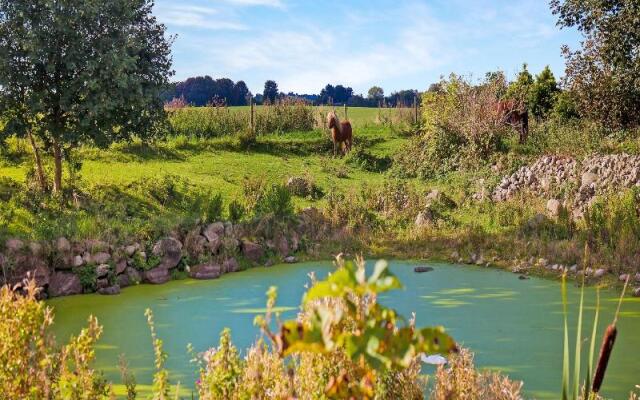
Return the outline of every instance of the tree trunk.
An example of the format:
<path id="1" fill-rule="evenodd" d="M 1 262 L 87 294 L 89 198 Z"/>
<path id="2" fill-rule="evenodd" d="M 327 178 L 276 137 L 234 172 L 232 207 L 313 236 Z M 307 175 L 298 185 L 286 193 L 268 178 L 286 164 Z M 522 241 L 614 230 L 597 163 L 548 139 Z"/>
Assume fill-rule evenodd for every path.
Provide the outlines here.
<path id="1" fill-rule="evenodd" d="M 53 142 L 54 164 L 54 180 L 53 193 L 60 194 L 62 190 L 62 151 L 59 143 L 55 139 Z"/>
<path id="2" fill-rule="evenodd" d="M 34 154 L 35 163 L 38 182 L 41 190 L 44 192 L 47 190 L 47 183 L 43 167 L 39 149 L 30 130 L 28 132 L 28 137 L 30 141 Z"/>

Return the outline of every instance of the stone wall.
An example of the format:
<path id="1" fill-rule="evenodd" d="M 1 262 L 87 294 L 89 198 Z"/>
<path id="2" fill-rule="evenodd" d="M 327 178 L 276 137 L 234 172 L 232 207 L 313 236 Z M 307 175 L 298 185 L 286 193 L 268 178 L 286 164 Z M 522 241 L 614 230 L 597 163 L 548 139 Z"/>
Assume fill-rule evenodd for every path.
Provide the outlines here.
<path id="1" fill-rule="evenodd" d="M 548 198 L 556 196 L 563 189 L 564 197 L 562 201 L 563 205 L 573 211 L 574 217 L 581 217 L 586 207 L 590 205 L 596 196 L 618 191 L 622 189 L 640 185 L 640 156 L 623 154 L 599 155 L 591 156 L 579 161 L 569 157 L 559 156 L 544 156 L 531 165 L 522 167 L 510 176 L 505 176 L 493 191 L 491 196 L 494 201 L 505 201 L 521 193 L 527 193 Z"/>
<path id="2" fill-rule="evenodd" d="M 235 272 L 247 266 L 272 265 L 275 261 L 296 262 L 295 254 L 304 250 L 301 246 L 303 242 L 316 240 L 329 231 L 321 213 L 314 209 L 306 209 L 293 219 L 285 221 L 270 219 L 235 225 L 229 222 L 217 222 L 209 224 L 197 224 L 189 230 L 176 229 L 171 234 L 151 242 L 135 241 L 118 245 L 98 240 L 87 240 L 71 241 L 63 237 L 50 241 L 28 241 L 12 237 L 0 246 L 0 280 L 18 288 L 28 278 L 34 278 L 43 298 L 94 292 L 107 295 L 118 294 L 121 288 L 138 283 L 161 284 L 171 280 L 178 269 L 195 279 L 215 279 L 227 273 Z"/>

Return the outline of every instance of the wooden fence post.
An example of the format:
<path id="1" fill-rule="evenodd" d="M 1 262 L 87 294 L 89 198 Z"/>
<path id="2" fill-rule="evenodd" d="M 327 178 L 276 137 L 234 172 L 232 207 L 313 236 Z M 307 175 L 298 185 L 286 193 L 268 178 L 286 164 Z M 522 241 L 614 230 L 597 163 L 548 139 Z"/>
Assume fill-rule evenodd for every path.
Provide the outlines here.
<path id="1" fill-rule="evenodd" d="M 345 121 L 348 120 L 347 111 L 347 105 L 345 102 L 344 107 L 344 115 Z"/>
<path id="2" fill-rule="evenodd" d="M 250 101 L 250 130 L 252 134 L 255 132 L 254 110 L 254 105 L 253 98 L 251 98 Z"/>
<path id="3" fill-rule="evenodd" d="M 415 120 L 415 124 L 418 124 L 419 118 L 419 109 L 418 98 L 416 95 L 414 98 L 414 108 Z"/>

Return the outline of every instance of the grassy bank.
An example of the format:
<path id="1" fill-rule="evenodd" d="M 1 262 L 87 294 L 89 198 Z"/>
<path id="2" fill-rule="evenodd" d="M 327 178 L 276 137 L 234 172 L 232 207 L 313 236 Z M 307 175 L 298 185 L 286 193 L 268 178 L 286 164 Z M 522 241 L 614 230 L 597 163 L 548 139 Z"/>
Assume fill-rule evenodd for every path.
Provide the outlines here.
<path id="1" fill-rule="evenodd" d="M 256 215 L 251 199 L 260 188 L 285 184 L 294 177 L 307 189 L 293 196 L 293 207 L 299 211 L 308 206 L 321 209 L 332 227 L 342 227 L 344 234 L 324 243 L 320 251 L 324 256 L 344 250 L 379 256 L 460 259 L 467 261 L 482 254 L 482 262 L 510 268 L 524 260 L 532 264 L 527 273 L 548 274 L 546 269 L 533 268 L 539 258 L 568 266 L 581 263 L 588 243 L 592 267 L 606 267 L 613 281 L 622 272 L 637 272 L 638 237 L 632 227 L 638 220 L 637 199 L 602 199 L 599 219 L 576 223 L 567 219 L 546 217 L 546 198 L 524 194 L 505 202 L 476 201 L 473 196 L 483 190 L 490 190 L 505 176 L 545 154 L 571 154 L 577 157 L 594 153 L 637 153 L 638 135 L 628 134 L 622 138 L 582 129 L 573 125 L 556 126 L 550 123 L 533 125 L 530 143 L 518 145 L 515 135 L 505 137 L 499 150 L 485 159 L 463 159 L 457 167 L 429 177 L 406 177 L 404 166 L 407 160 L 396 161 L 416 149 L 421 136 L 411 135 L 407 125 L 379 123 L 376 109 L 353 109 L 348 112 L 356 122 L 354 152 L 343 158 L 334 158 L 328 133 L 320 129 L 258 135 L 256 142 L 247 147 L 238 140 L 237 135 L 209 138 L 179 135 L 149 144 L 137 142 L 117 143 L 104 150 L 85 146 L 73 150 L 72 157 L 79 169 L 65 168 L 68 191 L 61 199 L 37 194 L 33 180 L 32 159 L 27 142 L 10 139 L 0 160 L 0 238 L 18 237 L 36 240 L 50 240 L 63 236 L 73 239 L 97 239 L 122 242 L 132 239 L 153 240 L 179 226 L 190 226 L 208 212 L 221 196 L 220 218 L 236 219 L 229 206 L 242 208 L 241 219 L 248 220 Z M 429 209 L 429 222 L 416 228 L 416 216 Z M 427 196 L 435 189 L 442 194 L 435 201 Z M 46 159 L 46 168 L 50 169 L 52 160 Z"/>

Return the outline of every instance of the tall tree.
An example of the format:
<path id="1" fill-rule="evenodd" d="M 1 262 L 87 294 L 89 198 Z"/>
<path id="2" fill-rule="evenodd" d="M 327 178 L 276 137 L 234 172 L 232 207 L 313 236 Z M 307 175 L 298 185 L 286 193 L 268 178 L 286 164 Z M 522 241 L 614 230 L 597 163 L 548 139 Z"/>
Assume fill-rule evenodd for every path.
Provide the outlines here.
<path id="1" fill-rule="evenodd" d="M 320 95 L 320 101 L 319 99 L 320 104 L 326 104 L 335 103 L 335 89 L 333 85 L 329 84 L 328 84 L 321 90 Z"/>
<path id="2" fill-rule="evenodd" d="M 377 102 L 378 101 L 382 100 L 384 97 L 384 91 L 381 87 L 377 86 L 372 86 L 368 91 L 368 98 Z"/>
<path id="3" fill-rule="evenodd" d="M 275 81 L 271 80 L 267 80 L 265 83 L 263 94 L 263 101 L 266 102 L 273 104 L 276 100 L 278 96 L 279 92 L 277 83 Z"/>
<path id="4" fill-rule="evenodd" d="M 576 27 L 584 36 L 581 49 L 574 51 L 565 46 L 563 50 L 567 63 L 564 84 L 575 100 L 580 114 L 611 128 L 620 128 L 640 126 L 640 48 L 640 2 L 633 0 L 582 1 L 578 0 L 551 0 L 551 8 L 554 14 L 558 16 L 558 24 L 562 27 Z"/>
<path id="5" fill-rule="evenodd" d="M 165 28 L 152 14 L 153 2 L 149 0 L 0 0 L 0 98 L 7 104 L 7 98 L 23 90 L 24 96 L 20 101 L 34 119 L 13 116 L 7 125 L 37 128 L 30 131 L 38 135 L 54 158 L 54 173 L 53 190 L 59 193 L 62 189 L 62 160 L 69 149 L 81 142 L 91 142 L 102 147 L 116 140 L 126 140 L 135 135 L 144 139 L 161 133 L 165 115 L 160 96 L 171 74 L 170 42 L 165 38 Z"/>
<path id="6" fill-rule="evenodd" d="M 526 105 L 530 90 L 534 82 L 533 76 L 531 74 L 528 70 L 528 66 L 526 63 L 522 65 L 522 70 L 519 72 L 516 80 L 510 83 L 506 91 L 506 97 L 519 101 L 524 106 Z M 487 74 L 487 81 L 491 82 L 501 78 L 497 75 Z"/>
<path id="7" fill-rule="evenodd" d="M 548 114 L 554 107 L 559 90 L 555 77 L 549 66 L 546 66 L 541 73 L 536 76 L 536 80 L 530 89 L 527 101 L 529 110 L 538 118 L 542 118 L 548 115 Z"/>
<path id="8" fill-rule="evenodd" d="M 244 81 L 239 81 L 235 83 L 233 90 L 232 105 L 242 106 L 247 104 L 247 99 L 252 95 Z"/>
<path id="9" fill-rule="evenodd" d="M 215 80 L 214 96 L 217 101 L 223 103 L 227 105 L 233 105 L 232 102 L 233 95 L 234 83 L 231 79 L 225 78 L 222 78 Z"/>

